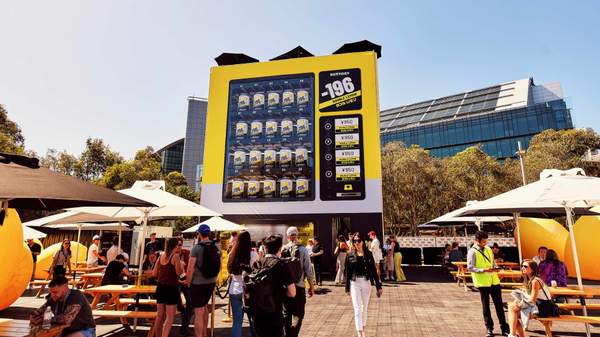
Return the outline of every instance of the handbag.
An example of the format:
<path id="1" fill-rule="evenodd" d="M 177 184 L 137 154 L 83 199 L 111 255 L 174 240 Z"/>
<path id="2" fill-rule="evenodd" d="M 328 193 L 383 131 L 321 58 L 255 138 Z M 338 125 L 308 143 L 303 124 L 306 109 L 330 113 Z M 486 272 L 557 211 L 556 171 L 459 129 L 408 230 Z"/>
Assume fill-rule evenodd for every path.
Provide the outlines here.
<path id="1" fill-rule="evenodd" d="M 555 302 L 551 299 L 544 300 L 540 299 L 536 299 L 536 305 L 538 309 L 537 317 L 556 317 L 560 316 L 560 312 L 559 308 Z M 551 298 L 546 292 L 543 285 L 540 281 L 541 289 L 547 298 Z"/>

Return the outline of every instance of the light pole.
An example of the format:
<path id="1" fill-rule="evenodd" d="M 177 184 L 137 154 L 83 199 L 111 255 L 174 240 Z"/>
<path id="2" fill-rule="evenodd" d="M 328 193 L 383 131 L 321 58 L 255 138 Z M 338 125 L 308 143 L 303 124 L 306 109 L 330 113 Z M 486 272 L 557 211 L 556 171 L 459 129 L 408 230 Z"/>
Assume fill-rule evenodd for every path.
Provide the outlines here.
<path id="1" fill-rule="evenodd" d="M 517 142 L 518 148 L 518 152 L 517 150 L 516 155 L 519 157 L 520 165 L 521 172 L 523 184 L 524 185 L 528 184 L 526 182 L 525 171 L 523 155 L 527 152 L 526 151 L 522 149 L 521 142 L 519 141 Z"/>

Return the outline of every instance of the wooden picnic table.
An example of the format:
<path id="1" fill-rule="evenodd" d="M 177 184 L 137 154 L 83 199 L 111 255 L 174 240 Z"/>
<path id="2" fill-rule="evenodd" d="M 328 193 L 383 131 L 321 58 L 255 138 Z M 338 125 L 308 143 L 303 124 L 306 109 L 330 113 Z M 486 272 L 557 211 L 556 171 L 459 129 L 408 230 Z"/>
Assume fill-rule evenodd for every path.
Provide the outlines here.
<path id="1" fill-rule="evenodd" d="M 94 287 L 92 288 L 84 289 L 84 292 L 89 294 L 93 296 L 91 304 L 92 309 L 96 309 L 97 306 L 103 294 L 104 295 L 109 295 L 110 299 L 106 302 L 105 307 L 106 308 L 112 304 L 117 304 L 120 296 L 125 295 L 147 294 L 151 294 L 156 292 L 156 286 L 146 285 L 134 286 L 136 285 L 106 285 L 104 286 Z"/>
<path id="2" fill-rule="evenodd" d="M 90 286 L 95 287 L 100 286 L 102 279 L 104 275 L 102 272 L 97 272 L 95 273 L 89 273 L 81 275 L 81 279 L 83 280 L 82 289 L 88 288 Z"/>
<path id="3" fill-rule="evenodd" d="M 575 286 L 569 286 L 567 287 L 548 287 L 550 292 L 553 297 L 557 296 L 574 297 L 585 298 L 600 297 L 600 287 L 594 287 L 584 286 L 582 290 Z"/>
<path id="4" fill-rule="evenodd" d="M 51 337 L 60 336 L 61 332 L 68 326 L 66 325 L 53 324 L 50 329 L 45 330 L 38 326 L 30 326 L 29 321 L 25 320 L 19 320 L 0 318 L 0 337 Z"/>
<path id="5" fill-rule="evenodd" d="M 85 267 L 81 267 L 73 268 L 72 272 L 82 273 L 86 273 L 103 272 L 106 268 L 106 266 L 99 266 L 91 267 L 83 266 Z"/>

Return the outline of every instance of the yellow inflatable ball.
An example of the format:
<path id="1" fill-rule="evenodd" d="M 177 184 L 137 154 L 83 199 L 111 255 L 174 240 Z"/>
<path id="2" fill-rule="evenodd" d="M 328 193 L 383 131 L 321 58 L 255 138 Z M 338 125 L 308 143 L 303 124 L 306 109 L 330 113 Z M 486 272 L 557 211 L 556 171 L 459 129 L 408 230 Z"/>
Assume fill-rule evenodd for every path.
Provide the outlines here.
<path id="1" fill-rule="evenodd" d="M 596 216 L 583 216 L 578 219 L 573 228 L 575 235 L 575 239 L 581 272 L 584 279 L 593 280 L 600 280 L 600 249 L 598 249 L 598 238 L 600 235 L 600 217 Z M 570 277 L 576 277 L 576 271 L 572 251 L 571 241 L 569 237 L 565 245 L 565 257 L 562 261 L 566 264 Z"/>
<path id="2" fill-rule="evenodd" d="M 54 256 L 58 252 L 62 245 L 62 241 L 46 247 L 38 257 L 37 262 L 35 277 L 37 279 L 48 279 L 48 271 L 52 263 Z M 71 259 L 72 267 L 75 268 L 75 255 L 77 252 L 77 247 L 79 247 L 78 254 L 79 254 L 78 261 L 82 262 L 87 260 L 87 247 L 78 243 L 74 241 L 70 241 L 71 245 Z"/>
<path id="3" fill-rule="evenodd" d="M 0 230 L 0 261 L 2 261 L 2 273 L 0 273 L 0 311 L 8 307 L 18 299 L 27 288 L 33 268 L 33 263 L 29 249 L 23 241 L 22 225 L 19 217 L 17 213 L 14 209 L 8 209 L 4 216 Z"/>
<path id="4" fill-rule="evenodd" d="M 530 259 L 538 254 L 538 248 L 541 246 L 545 246 L 556 251 L 561 259 L 565 256 L 564 251 L 565 244 L 568 239 L 569 233 L 561 224 L 552 219 L 530 218 L 519 218 L 521 241 L 523 256 L 524 259 Z M 517 239 L 517 230 L 515 230 L 515 243 Z"/>

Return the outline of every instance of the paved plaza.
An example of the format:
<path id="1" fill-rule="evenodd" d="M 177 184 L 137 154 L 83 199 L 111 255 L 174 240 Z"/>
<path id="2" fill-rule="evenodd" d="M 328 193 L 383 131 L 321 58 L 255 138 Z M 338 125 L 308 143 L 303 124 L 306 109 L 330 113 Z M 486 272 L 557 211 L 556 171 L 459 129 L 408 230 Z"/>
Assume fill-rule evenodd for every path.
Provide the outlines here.
<path id="1" fill-rule="evenodd" d="M 383 296 L 378 299 L 373 290 L 368 315 L 366 336 L 388 337 L 463 336 L 485 336 L 485 331 L 480 309 L 479 294 L 474 291 L 465 291 L 450 281 L 436 281 L 429 278 L 420 277 L 417 269 L 407 272 L 408 277 L 418 281 L 410 281 L 399 284 L 385 284 Z M 322 337 L 355 336 L 351 301 L 349 296 L 344 294 L 344 288 L 326 281 L 314 297 L 308 300 L 306 315 L 301 336 L 306 337 Z M 10 308 L 0 313 L 0 317 L 7 317 L 26 320 L 29 309 L 41 305 L 44 300 L 33 297 L 33 292 L 29 291 Z M 147 325 L 142 326 L 135 332 L 129 329 L 125 329 L 113 319 L 98 319 L 98 336 L 145 336 L 148 329 Z M 585 336 L 583 324 L 564 323 L 554 325 L 555 336 Z M 221 322 L 226 317 L 224 300 L 219 300 L 217 305 L 216 326 L 215 336 L 229 336 L 230 323 Z M 536 321 L 532 321 L 528 336 L 544 336 L 542 325 Z M 593 336 L 600 336 L 600 327 L 592 327 Z M 174 326 L 171 336 L 178 336 L 179 326 Z M 244 336 L 250 336 L 245 322 Z M 505 301 L 510 300 L 509 295 L 504 294 Z M 496 323 L 496 331 L 499 336 L 499 325 Z"/>

